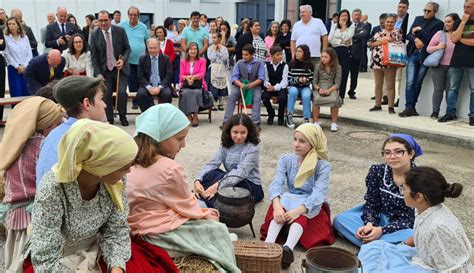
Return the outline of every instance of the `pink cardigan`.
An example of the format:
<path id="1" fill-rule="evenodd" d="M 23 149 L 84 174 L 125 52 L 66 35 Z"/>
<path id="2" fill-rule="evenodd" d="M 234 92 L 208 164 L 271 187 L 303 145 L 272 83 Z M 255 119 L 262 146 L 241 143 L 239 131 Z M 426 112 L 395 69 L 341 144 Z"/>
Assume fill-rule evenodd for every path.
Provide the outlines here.
<path id="1" fill-rule="evenodd" d="M 127 193 L 129 201 L 129 215 L 128 220 L 131 230 L 132 235 L 144 236 L 142 235 L 164 233 L 174 230 L 186 222 L 193 219 L 206 219 L 219 220 L 219 212 L 214 209 L 201 208 L 197 199 L 190 191 L 184 169 L 180 164 L 173 160 L 165 157 L 160 157 L 152 166 L 145 168 L 137 165 L 132 167 L 130 172 L 127 176 Z"/>
<path id="2" fill-rule="evenodd" d="M 201 80 L 202 78 L 202 85 L 205 90 L 208 90 L 207 85 L 205 80 L 206 68 L 206 61 L 204 58 L 200 58 L 195 61 L 193 72 L 192 75 L 197 75 Z M 191 62 L 187 61 L 185 60 L 187 59 L 182 59 L 180 65 L 180 85 L 183 86 L 184 80 L 184 76 L 188 76 L 191 75 L 190 70 L 190 66 Z"/>
<path id="3" fill-rule="evenodd" d="M 454 49 L 455 45 L 451 40 L 449 36 L 446 36 L 446 49 L 445 47 L 443 56 L 440 61 L 440 65 L 445 65 L 449 66 L 450 64 Z M 430 54 L 436 51 L 436 47 L 442 42 L 441 35 L 441 34 L 443 30 L 440 30 L 433 36 L 427 48 L 427 52 Z"/>

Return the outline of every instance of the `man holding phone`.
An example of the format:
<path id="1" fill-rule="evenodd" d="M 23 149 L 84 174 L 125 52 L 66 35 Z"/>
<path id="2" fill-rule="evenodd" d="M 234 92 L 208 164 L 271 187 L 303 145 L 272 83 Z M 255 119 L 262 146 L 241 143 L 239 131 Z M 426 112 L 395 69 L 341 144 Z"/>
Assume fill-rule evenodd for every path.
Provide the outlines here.
<path id="1" fill-rule="evenodd" d="M 72 35 L 79 32 L 78 28 L 74 24 L 67 22 L 67 9 L 64 7 L 58 7 L 56 15 L 57 21 L 52 23 L 47 26 L 46 31 L 46 38 L 45 44 L 46 48 L 51 48 L 60 50 L 61 52 L 66 49 L 67 49 L 69 40 L 70 40 Z"/>

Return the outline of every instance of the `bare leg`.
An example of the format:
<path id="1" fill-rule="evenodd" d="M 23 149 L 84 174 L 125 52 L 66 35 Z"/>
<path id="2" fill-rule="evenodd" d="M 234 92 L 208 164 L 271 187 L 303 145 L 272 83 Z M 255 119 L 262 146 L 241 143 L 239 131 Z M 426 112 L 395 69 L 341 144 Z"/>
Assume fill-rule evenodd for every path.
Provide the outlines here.
<path id="1" fill-rule="evenodd" d="M 318 122 L 319 118 L 320 111 L 320 107 L 317 106 L 313 106 L 313 122 Z"/>
<path id="2" fill-rule="evenodd" d="M 338 115 L 339 111 L 339 107 L 331 107 L 330 109 L 331 115 L 331 119 L 332 123 L 337 123 Z"/>

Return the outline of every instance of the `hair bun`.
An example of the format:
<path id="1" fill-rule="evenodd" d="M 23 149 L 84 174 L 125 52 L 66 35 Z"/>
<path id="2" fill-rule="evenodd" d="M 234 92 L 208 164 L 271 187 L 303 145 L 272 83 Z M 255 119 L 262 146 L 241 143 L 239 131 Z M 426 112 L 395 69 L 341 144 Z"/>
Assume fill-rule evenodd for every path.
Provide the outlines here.
<path id="1" fill-rule="evenodd" d="M 451 184 L 446 188 L 444 192 L 444 196 L 450 198 L 457 198 L 461 193 L 463 189 L 463 187 L 461 184 L 457 183 L 452 183 L 454 184 Z"/>

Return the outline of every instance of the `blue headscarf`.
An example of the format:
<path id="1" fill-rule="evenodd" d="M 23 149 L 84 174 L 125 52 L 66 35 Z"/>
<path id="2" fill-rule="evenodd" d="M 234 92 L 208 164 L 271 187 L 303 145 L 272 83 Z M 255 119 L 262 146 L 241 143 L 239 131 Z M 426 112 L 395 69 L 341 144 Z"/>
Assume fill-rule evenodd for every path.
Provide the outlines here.
<path id="1" fill-rule="evenodd" d="M 392 134 L 388 137 L 390 138 L 395 137 L 400 138 L 406 141 L 412 148 L 415 154 L 414 157 L 417 157 L 423 155 L 423 151 L 422 151 L 421 147 L 411 135 L 405 134 Z"/>
<path id="2" fill-rule="evenodd" d="M 156 105 L 151 107 L 136 118 L 136 128 L 134 136 L 138 135 L 139 132 L 147 135 L 159 143 L 177 134 L 190 125 L 190 123 L 188 119 L 180 109 L 168 103 Z"/>

